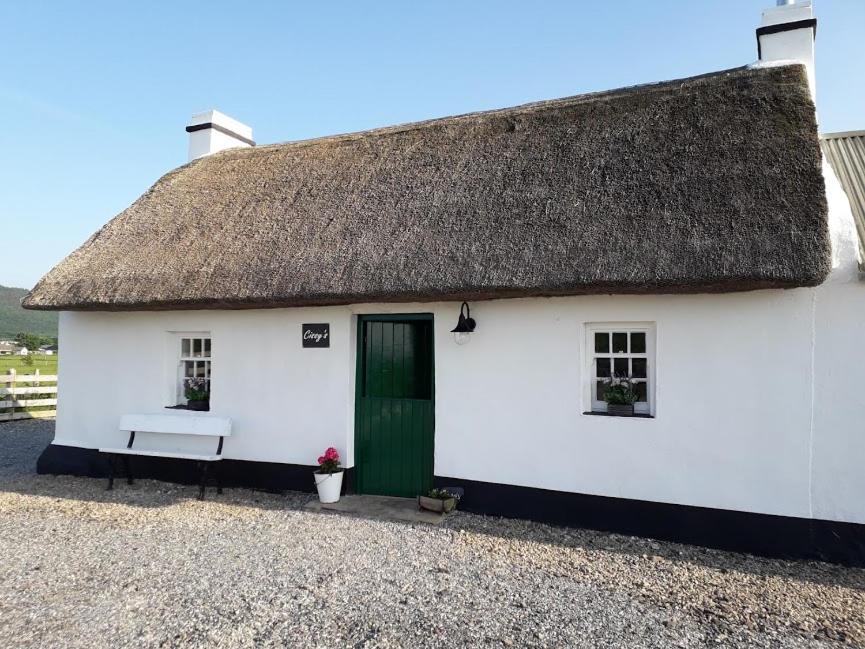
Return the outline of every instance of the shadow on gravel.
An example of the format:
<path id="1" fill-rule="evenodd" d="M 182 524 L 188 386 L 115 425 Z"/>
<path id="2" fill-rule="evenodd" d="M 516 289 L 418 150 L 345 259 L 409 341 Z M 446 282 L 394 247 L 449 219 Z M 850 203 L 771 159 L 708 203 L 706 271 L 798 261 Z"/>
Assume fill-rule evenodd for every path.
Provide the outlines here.
<path id="1" fill-rule="evenodd" d="M 167 507 L 181 501 L 197 499 L 198 487 L 194 480 L 179 482 L 164 482 L 145 478 L 136 480 L 129 486 L 124 477 L 116 478 L 113 491 L 107 491 L 107 479 L 100 477 L 79 477 L 68 475 L 37 475 L 37 462 L 42 452 L 50 445 L 54 435 L 54 420 L 20 420 L 14 422 L 0 423 L 0 493 L 11 493 L 41 497 L 152 508 Z M 297 497 L 287 499 L 282 495 L 252 489 L 227 486 L 222 495 L 217 495 L 215 487 L 209 483 L 205 498 L 234 505 L 268 509 L 300 509 L 311 495 L 296 493 Z"/>
<path id="2" fill-rule="evenodd" d="M 169 507 L 183 501 L 197 501 L 198 486 L 166 482 L 149 479 L 135 479 L 133 484 L 129 485 L 123 480 L 117 480 L 112 491 L 106 489 L 106 479 L 56 475 L 34 475 L 0 478 L 0 494 L 4 493 L 84 502 L 114 504 L 146 508 L 160 508 Z M 225 487 L 223 494 L 217 494 L 214 486 L 209 486 L 204 501 L 270 510 L 302 510 L 305 503 L 314 496 L 300 492 L 277 493 L 238 487 Z"/>
<path id="3" fill-rule="evenodd" d="M 510 541 L 536 543 L 592 553 L 607 552 L 630 556 L 637 560 L 651 560 L 655 557 L 672 562 L 690 563 L 721 572 L 741 572 L 760 577 L 777 577 L 829 586 L 836 586 L 865 591 L 865 569 L 852 568 L 816 561 L 794 561 L 768 558 L 585 529 L 558 527 L 514 519 L 505 519 L 458 512 L 442 523 L 441 529 L 483 535 Z M 0 492 L 146 508 L 164 508 L 185 501 L 194 501 L 198 487 L 150 480 L 136 480 L 132 486 L 120 481 L 113 491 L 106 491 L 104 479 L 32 474 L 28 477 L 0 479 Z M 219 496 L 212 487 L 207 493 L 206 502 L 256 509 L 291 511 L 312 515 L 380 519 L 355 514 L 347 515 L 336 512 L 312 513 L 303 506 L 314 496 L 299 492 L 277 494 L 242 488 L 228 488 Z M 410 524 L 391 521 L 397 525 Z"/>
<path id="4" fill-rule="evenodd" d="M 537 543 L 590 552 L 611 552 L 645 560 L 655 557 L 672 562 L 690 563 L 721 572 L 738 571 L 760 577 L 777 577 L 829 586 L 838 586 L 865 591 L 865 569 L 853 568 L 817 561 L 796 561 L 770 558 L 585 529 L 552 526 L 541 523 L 456 512 L 437 529 L 480 534 L 504 540 Z M 29 420 L 0 424 L 0 494 L 5 493 L 149 508 L 160 508 L 195 499 L 198 486 L 141 479 L 128 486 L 123 478 L 116 480 L 114 491 L 107 491 L 105 478 L 36 475 L 36 460 L 53 437 L 54 422 L 50 420 Z M 213 487 L 208 487 L 206 499 L 218 503 L 269 510 L 305 512 L 311 515 L 344 516 L 339 513 L 313 514 L 303 508 L 313 495 L 299 492 L 282 494 L 228 486 L 222 495 L 217 495 Z"/>
<path id="5" fill-rule="evenodd" d="M 31 475 L 36 472 L 36 463 L 41 452 L 50 444 L 54 434 L 54 419 L 37 419 L 35 420 L 18 420 L 0 423 L 0 479 L 9 477 Z"/>
<path id="6" fill-rule="evenodd" d="M 444 528 L 486 535 L 501 539 L 532 542 L 591 552 L 603 551 L 632 556 L 636 559 L 651 560 L 661 559 L 666 561 L 696 564 L 702 567 L 726 573 L 736 571 L 760 577 L 777 577 L 829 586 L 841 586 L 865 592 L 865 569 L 817 561 L 779 559 L 689 545 L 587 529 L 558 527 L 526 521 L 479 516 L 458 512 L 456 517 L 443 523 Z"/>

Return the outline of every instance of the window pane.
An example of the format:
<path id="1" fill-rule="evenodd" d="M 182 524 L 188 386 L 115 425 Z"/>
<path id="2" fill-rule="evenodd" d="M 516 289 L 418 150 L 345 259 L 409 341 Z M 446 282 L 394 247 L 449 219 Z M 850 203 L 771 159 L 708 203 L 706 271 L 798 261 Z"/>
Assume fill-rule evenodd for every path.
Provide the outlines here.
<path id="1" fill-rule="evenodd" d="M 206 363 L 205 361 L 205 376 L 208 380 L 210 378 L 211 364 L 208 360 Z"/>
<path id="2" fill-rule="evenodd" d="M 182 357 L 190 357 L 190 339 L 186 338 L 182 338 L 182 351 L 181 353 Z"/>
<path id="3" fill-rule="evenodd" d="M 634 386 L 638 395 L 638 402 L 647 402 L 647 382 L 639 382 L 634 384 Z"/>
<path id="4" fill-rule="evenodd" d="M 627 341 L 628 337 L 627 333 L 621 332 L 616 332 L 612 334 L 612 345 L 614 353 L 627 353 Z"/>
<path id="5" fill-rule="evenodd" d="M 608 384 L 604 381 L 596 381 L 596 400 L 600 401 L 604 401 L 604 395 Z"/>
<path id="6" fill-rule="evenodd" d="M 631 346 L 631 353 L 646 353 L 646 336 L 645 332 L 633 332 L 630 334 Z"/>
<path id="7" fill-rule="evenodd" d="M 614 373 L 616 377 L 627 377 L 631 375 L 629 373 L 628 362 L 629 359 L 625 358 L 615 358 L 614 361 Z"/>
<path id="8" fill-rule="evenodd" d="M 647 378 L 647 359 L 643 358 L 632 358 L 632 376 L 635 378 Z"/>
<path id="9" fill-rule="evenodd" d="M 609 358 L 596 358 L 596 377 L 611 377 L 611 363 Z"/>
<path id="10" fill-rule="evenodd" d="M 193 339 L 193 357 L 200 357 L 202 354 L 202 339 Z"/>
<path id="11" fill-rule="evenodd" d="M 205 378 L 205 362 L 195 362 L 195 377 L 200 378 Z"/>
<path id="12" fill-rule="evenodd" d="M 188 378 L 192 377 L 194 373 L 194 362 L 190 361 L 186 361 L 183 363 L 184 367 L 184 376 Z"/>
<path id="13" fill-rule="evenodd" d="M 605 332 L 595 332 L 595 353 L 609 353 L 609 333 Z"/>
<path id="14" fill-rule="evenodd" d="M 205 338 L 207 339 L 204 339 L 204 356 L 206 357 L 210 357 L 211 353 L 211 341 L 209 338 Z"/>

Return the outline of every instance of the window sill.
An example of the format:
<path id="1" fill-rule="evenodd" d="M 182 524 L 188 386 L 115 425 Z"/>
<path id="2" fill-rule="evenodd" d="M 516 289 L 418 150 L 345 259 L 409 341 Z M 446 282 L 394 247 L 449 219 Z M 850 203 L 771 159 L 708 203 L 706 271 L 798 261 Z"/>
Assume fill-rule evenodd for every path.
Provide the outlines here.
<path id="1" fill-rule="evenodd" d="M 190 408 L 186 405 L 182 404 L 179 404 L 174 406 L 166 406 L 165 409 L 180 410 L 188 411 L 193 412 L 209 412 L 209 408 L 205 410 L 199 410 Z"/>
<path id="2" fill-rule="evenodd" d="M 645 413 L 635 413 L 631 415 L 621 415 L 612 413 L 596 411 L 586 411 L 581 414 L 586 415 L 607 417 L 630 418 L 655 419 L 654 415 L 649 414 Z"/>

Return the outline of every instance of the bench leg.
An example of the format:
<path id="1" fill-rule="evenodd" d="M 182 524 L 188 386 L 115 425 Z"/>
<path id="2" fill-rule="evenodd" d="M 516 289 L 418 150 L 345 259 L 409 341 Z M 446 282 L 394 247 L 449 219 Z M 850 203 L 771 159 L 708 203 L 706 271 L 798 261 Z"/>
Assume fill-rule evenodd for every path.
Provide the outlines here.
<path id="1" fill-rule="evenodd" d="M 204 462 L 199 462 L 200 470 L 200 483 L 198 499 L 203 501 L 205 493 L 205 488 L 207 473 L 208 463 Z"/>
<path id="2" fill-rule="evenodd" d="M 113 454 L 109 454 L 108 458 L 109 462 L 109 467 L 108 484 L 107 489 L 108 491 L 113 490 L 114 479 L 115 469 L 115 457 Z"/>
<path id="3" fill-rule="evenodd" d="M 123 456 L 124 466 L 127 478 L 127 484 L 132 486 L 133 482 L 133 478 L 131 468 L 131 460 L 129 456 Z"/>

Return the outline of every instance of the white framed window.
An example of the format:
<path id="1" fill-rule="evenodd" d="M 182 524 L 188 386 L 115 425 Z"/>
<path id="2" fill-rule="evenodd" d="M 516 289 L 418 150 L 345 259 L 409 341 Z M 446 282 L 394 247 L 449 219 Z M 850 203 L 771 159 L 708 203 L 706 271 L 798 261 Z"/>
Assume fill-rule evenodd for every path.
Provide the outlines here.
<path id="1" fill-rule="evenodd" d="M 604 399 L 604 393 L 610 383 L 618 378 L 629 378 L 638 395 L 638 400 L 634 404 L 634 412 L 638 414 L 653 415 L 655 411 L 655 329 L 653 323 L 588 323 L 586 326 L 587 394 L 591 412 L 607 412 L 607 405 Z"/>
<path id="2" fill-rule="evenodd" d="M 177 403 L 184 406 L 187 402 L 185 394 L 188 379 L 202 379 L 206 388 L 206 392 L 210 393 L 212 343 L 210 335 L 206 333 L 197 333 L 193 334 L 181 333 L 176 335 L 176 349 L 178 354 L 177 375 Z"/>

